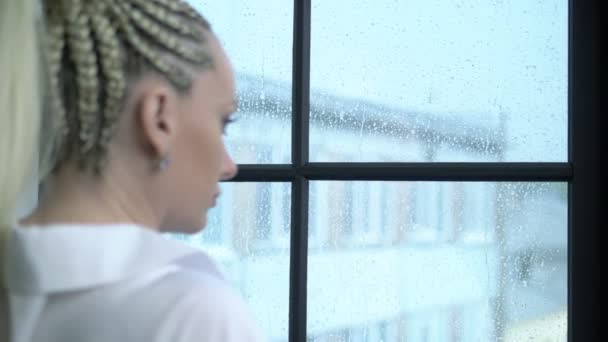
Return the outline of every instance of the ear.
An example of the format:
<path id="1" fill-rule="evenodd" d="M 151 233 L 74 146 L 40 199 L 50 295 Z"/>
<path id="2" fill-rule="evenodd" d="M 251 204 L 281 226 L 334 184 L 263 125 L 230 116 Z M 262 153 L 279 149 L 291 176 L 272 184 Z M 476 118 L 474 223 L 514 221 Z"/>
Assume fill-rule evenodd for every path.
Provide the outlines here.
<path id="1" fill-rule="evenodd" d="M 144 145 L 152 154 L 152 158 L 164 157 L 169 154 L 177 133 L 178 125 L 178 111 L 177 94 L 167 85 L 154 82 L 154 83 L 144 87 L 140 95 L 135 108 L 136 121 L 142 136 Z"/>

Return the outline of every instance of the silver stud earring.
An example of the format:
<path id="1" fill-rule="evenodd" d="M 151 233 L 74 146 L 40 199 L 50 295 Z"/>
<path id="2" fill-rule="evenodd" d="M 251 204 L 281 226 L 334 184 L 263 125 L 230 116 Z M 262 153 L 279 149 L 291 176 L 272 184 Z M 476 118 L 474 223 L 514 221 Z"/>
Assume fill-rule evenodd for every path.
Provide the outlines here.
<path id="1" fill-rule="evenodd" d="M 164 157 L 160 159 L 158 163 L 158 169 L 161 171 L 163 171 L 168 168 L 168 167 L 170 163 L 170 159 L 168 157 Z"/>

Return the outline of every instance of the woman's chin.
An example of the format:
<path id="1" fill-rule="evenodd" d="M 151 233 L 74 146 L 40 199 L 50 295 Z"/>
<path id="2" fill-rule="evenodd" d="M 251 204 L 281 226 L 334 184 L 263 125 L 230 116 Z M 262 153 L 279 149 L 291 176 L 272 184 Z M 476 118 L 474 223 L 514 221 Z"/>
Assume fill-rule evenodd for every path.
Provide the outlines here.
<path id="1" fill-rule="evenodd" d="M 202 218 L 201 223 L 198 228 L 195 232 L 196 233 L 202 232 L 206 227 L 207 225 L 207 215 L 206 215 Z"/>

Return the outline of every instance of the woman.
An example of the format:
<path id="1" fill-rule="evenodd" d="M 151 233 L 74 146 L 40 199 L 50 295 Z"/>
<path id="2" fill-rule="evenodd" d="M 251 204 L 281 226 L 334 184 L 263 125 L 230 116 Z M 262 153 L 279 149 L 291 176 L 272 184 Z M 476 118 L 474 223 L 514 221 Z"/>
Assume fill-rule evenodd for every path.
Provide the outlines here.
<path id="1" fill-rule="evenodd" d="M 39 12 L 34 0 L 2 0 L 0 40 L 2 55 L 0 170 L 0 215 L 4 238 L 0 250 L 3 266 L 0 301 L 0 340 L 12 341 L 258 341 L 261 336 L 242 300 L 225 284 L 212 262 L 202 252 L 161 237 L 160 232 L 197 233 L 205 224 L 207 210 L 214 206 L 219 193 L 218 182 L 235 176 L 236 167 L 224 148 L 222 134 L 236 109 L 233 73 L 226 55 L 205 19 L 179 0 L 45 0 Z M 45 182 L 45 194 L 37 208 L 17 224 L 15 205 L 35 164 L 39 134 L 44 148 L 40 170 Z M 37 53 L 36 13 L 44 13 L 44 54 Z M 39 54 L 44 56 L 45 67 L 40 69 Z M 40 70 L 48 70 L 47 77 L 39 77 Z M 39 103 L 46 99 L 42 117 Z M 44 78 L 49 87 L 39 86 Z M 39 128 L 45 122 L 42 135 Z"/>

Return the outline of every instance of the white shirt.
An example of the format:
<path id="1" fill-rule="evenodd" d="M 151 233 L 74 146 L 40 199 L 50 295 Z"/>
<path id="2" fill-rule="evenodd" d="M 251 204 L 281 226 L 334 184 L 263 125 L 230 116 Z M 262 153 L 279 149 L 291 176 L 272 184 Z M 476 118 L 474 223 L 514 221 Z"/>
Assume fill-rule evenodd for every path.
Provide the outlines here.
<path id="1" fill-rule="evenodd" d="M 2 257 L 5 278 L 3 287 L 0 291 L 0 327 L 11 332 L 0 331 L 0 341 L 8 337 L 10 342 L 101 342 L 116 341 L 177 342 L 208 341 L 213 342 L 262 341 L 261 334 L 241 297 L 226 284 L 211 259 L 199 250 L 179 242 L 170 240 L 151 230 L 133 225 L 59 225 L 43 228 L 17 228 L 9 234 Z"/>

